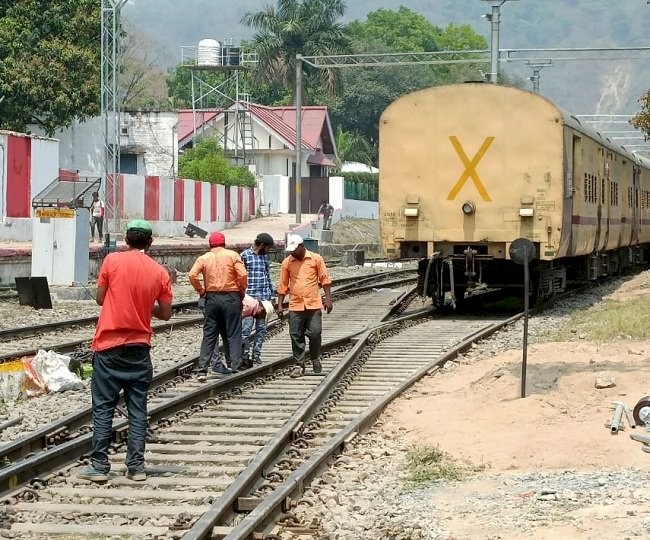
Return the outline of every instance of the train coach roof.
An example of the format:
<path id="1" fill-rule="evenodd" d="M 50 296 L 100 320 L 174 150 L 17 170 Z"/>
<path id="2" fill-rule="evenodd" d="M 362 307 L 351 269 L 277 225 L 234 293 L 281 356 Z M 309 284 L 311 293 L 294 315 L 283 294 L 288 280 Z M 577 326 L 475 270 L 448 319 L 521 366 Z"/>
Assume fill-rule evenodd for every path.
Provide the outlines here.
<path id="1" fill-rule="evenodd" d="M 625 155 L 630 160 L 646 168 L 650 168 L 650 160 L 629 151 L 613 141 L 608 137 L 603 136 L 600 132 L 587 125 L 580 121 L 580 119 L 554 104 L 562 115 L 564 124 L 572 128 L 601 143 L 602 145 L 619 154 Z"/>

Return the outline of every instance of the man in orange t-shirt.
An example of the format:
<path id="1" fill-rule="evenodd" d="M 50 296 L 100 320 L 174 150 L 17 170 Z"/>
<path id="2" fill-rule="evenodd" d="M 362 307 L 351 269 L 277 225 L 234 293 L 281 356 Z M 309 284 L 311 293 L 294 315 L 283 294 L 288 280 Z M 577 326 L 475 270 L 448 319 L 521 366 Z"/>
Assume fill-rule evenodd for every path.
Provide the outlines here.
<path id="1" fill-rule="evenodd" d="M 91 387 L 93 414 L 93 448 L 90 458 L 92 464 L 79 473 L 79 477 L 96 482 L 106 482 L 110 468 L 108 450 L 112 440 L 112 422 L 120 391 L 124 390 L 124 398 L 128 413 L 128 443 L 125 463 L 127 467 L 125 475 L 129 480 L 142 481 L 146 479 L 144 464 L 145 439 L 147 424 L 147 398 L 153 371 L 150 355 L 152 315 L 161 320 L 169 320 L 171 316 L 172 288 L 168 272 L 145 253 L 153 242 L 151 225 L 145 220 L 132 220 L 127 225 L 126 235 L 127 251 L 108 254 L 102 264 L 97 283 L 97 303 L 102 306 L 92 344 L 93 356 L 93 373 Z"/>
<path id="2" fill-rule="evenodd" d="M 291 376 L 298 377 L 305 373 L 305 335 L 309 340 L 309 351 L 314 373 L 320 373 L 322 369 L 321 357 L 322 311 L 324 306 L 327 313 L 331 313 L 333 307 L 330 288 L 332 283 L 321 255 L 306 250 L 301 236 L 289 233 L 285 250 L 290 253 L 281 264 L 277 311 L 279 316 L 283 316 L 283 301 L 286 294 L 290 293 L 289 308 L 289 328 L 295 367 Z M 321 285 L 325 292 L 325 302 L 323 303 L 320 292 Z"/>
<path id="3" fill-rule="evenodd" d="M 203 336 L 197 370 L 197 380 L 203 382 L 207 380 L 206 376 L 212 355 L 218 345 L 219 334 L 223 335 L 229 349 L 232 372 L 238 372 L 241 366 L 242 350 L 242 303 L 248 283 L 248 274 L 241 258 L 237 252 L 225 248 L 225 236 L 220 232 L 213 232 L 209 238 L 210 251 L 198 257 L 188 275 L 191 284 L 199 294 L 204 304 L 204 321 Z"/>

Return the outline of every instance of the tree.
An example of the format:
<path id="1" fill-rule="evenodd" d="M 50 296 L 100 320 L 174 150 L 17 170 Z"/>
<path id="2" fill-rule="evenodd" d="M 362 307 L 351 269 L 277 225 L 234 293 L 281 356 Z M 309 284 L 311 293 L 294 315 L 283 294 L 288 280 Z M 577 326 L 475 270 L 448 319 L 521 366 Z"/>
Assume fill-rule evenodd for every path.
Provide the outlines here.
<path id="1" fill-rule="evenodd" d="M 229 165 L 222 149 L 216 138 L 204 138 L 197 143 L 194 148 L 187 150 L 179 160 L 179 176 L 183 178 L 198 180 L 224 185 L 232 185 L 255 186 L 255 177 L 246 167 Z"/>
<path id="2" fill-rule="evenodd" d="M 635 115 L 630 122 L 632 126 L 643 131 L 645 135 L 646 140 L 650 140 L 650 89 L 647 93 L 639 98 L 639 102 L 641 103 L 641 111 Z"/>
<path id="3" fill-rule="evenodd" d="M 363 69 L 346 69 L 343 74 L 343 91 L 340 97 L 325 99 L 333 123 L 345 132 L 357 133 L 366 139 L 376 154 L 379 118 L 388 105 L 403 95 L 425 88 L 438 85 L 459 82 L 476 76 L 480 62 L 476 64 L 440 65 L 403 65 Z M 368 14 L 366 22 L 354 21 L 348 26 L 356 53 L 416 52 L 432 52 L 441 48 L 453 50 L 479 50 L 487 48 L 486 40 L 477 34 L 467 25 L 449 25 L 445 28 L 440 28 L 432 24 L 420 15 L 402 6 L 398 11 L 382 9 Z"/>
<path id="4" fill-rule="evenodd" d="M 37 122 L 51 135 L 57 127 L 68 126 L 74 118 L 82 119 L 99 113 L 100 81 L 100 10 L 97 0 L 15 0 L 0 2 L 0 100 L 0 128 L 25 131 L 28 124 Z"/>
<path id="5" fill-rule="evenodd" d="M 373 163 L 375 152 L 368 140 L 358 133 L 344 131 L 341 126 L 337 126 L 335 137 L 338 159 L 337 167 L 340 170 L 342 164 L 347 161 L 356 161 L 370 166 Z"/>
<path id="6" fill-rule="evenodd" d="M 351 49 L 344 25 L 336 21 L 345 13 L 345 3 L 341 0 L 278 0 L 276 9 L 269 5 L 261 11 L 245 13 L 241 23 L 256 30 L 252 45 L 259 56 L 258 76 L 261 81 L 272 84 L 280 84 L 291 91 L 295 103 L 295 60 L 297 53 L 303 56 L 345 54 Z M 309 88 L 319 83 L 326 92 L 335 93 L 339 87 L 339 75 L 336 69 L 314 69 L 305 64 L 305 103 L 309 102 Z"/>
<path id="7" fill-rule="evenodd" d="M 364 42 L 373 43 L 380 43 L 393 52 L 419 52 L 440 50 L 437 41 L 439 29 L 431 24 L 425 17 L 401 5 L 398 11 L 379 9 L 368 14 L 365 22 L 353 21 L 348 27 L 350 33 Z"/>
<path id="8" fill-rule="evenodd" d="M 122 39 L 122 52 L 120 60 L 121 70 L 119 78 L 120 84 L 120 92 L 123 107 L 131 108 L 142 107 L 170 107 L 167 98 L 167 88 L 165 82 L 165 74 L 158 66 L 160 55 L 157 51 L 157 47 L 152 38 L 127 22 L 124 26 L 124 33 Z"/>

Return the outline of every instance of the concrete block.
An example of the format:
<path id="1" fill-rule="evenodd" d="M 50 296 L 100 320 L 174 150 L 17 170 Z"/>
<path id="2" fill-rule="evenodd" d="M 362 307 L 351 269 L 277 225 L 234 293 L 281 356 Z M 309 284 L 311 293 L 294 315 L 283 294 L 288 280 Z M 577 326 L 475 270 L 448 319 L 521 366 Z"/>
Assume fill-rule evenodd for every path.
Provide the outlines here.
<path id="1" fill-rule="evenodd" d="M 341 259 L 341 266 L 346 267 L 358 265 L 363 267 L 365 260 L 365 252 L 362 250 L 348 250 L 343 252 Z"/>
<path id="2" fill-rule="evenodd" d="M 333 237 L 334 231 L 328 230 L 316 229 L 312 229 L 312 237 L 316 238 L 322 243 L 333 243 Z"/>
<path id="3" fill-rule="evenodd" d="M 50 291 L 53 301 L 62 302 L 69 301 L 90 300 L 95 301 L 97 291 L 95 286 L 73 285 L 71 286 L 50 286 Z"/>

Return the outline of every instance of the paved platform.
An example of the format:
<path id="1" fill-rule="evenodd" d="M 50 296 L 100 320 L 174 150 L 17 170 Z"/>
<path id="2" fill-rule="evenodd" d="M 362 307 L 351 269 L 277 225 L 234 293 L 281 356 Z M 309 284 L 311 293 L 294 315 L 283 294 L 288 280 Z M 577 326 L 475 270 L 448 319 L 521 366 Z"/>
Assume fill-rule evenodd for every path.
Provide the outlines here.
<path id="1" fill-rule="evenodd" d="M 248 247 L 259 233 L 266 232 L 270 234 L 276 242 L 276 246 L 280 247 L 284 246 L 285 234 L 294 230 L 302 232 L 302 236 L 308 236 L 311 229 L 311 222 L 316 220 L 317 215 L 303 214 L 301 224 L 296 226 L 296 214 L 282 214 L 259 218 L 237 224 L 231 228 L 209 230 L 208 234 L 217 230 L 223 232 L 226 239 L 227 246 L 241 249 Z M 193 251 L 208 247 L 208 240 L 197 236 L 191 237 L 185 235 L 170 237 L 154 237 L 154 242 L 151 250 L 182 249 L 188 249 Z M 31 242 L 22 242 L 0 241 L 0 257 L 31 256 Z M 102 243 L 98 241 L 89 243 L 89 253 L 99 252 L 102 247 Z"/>

